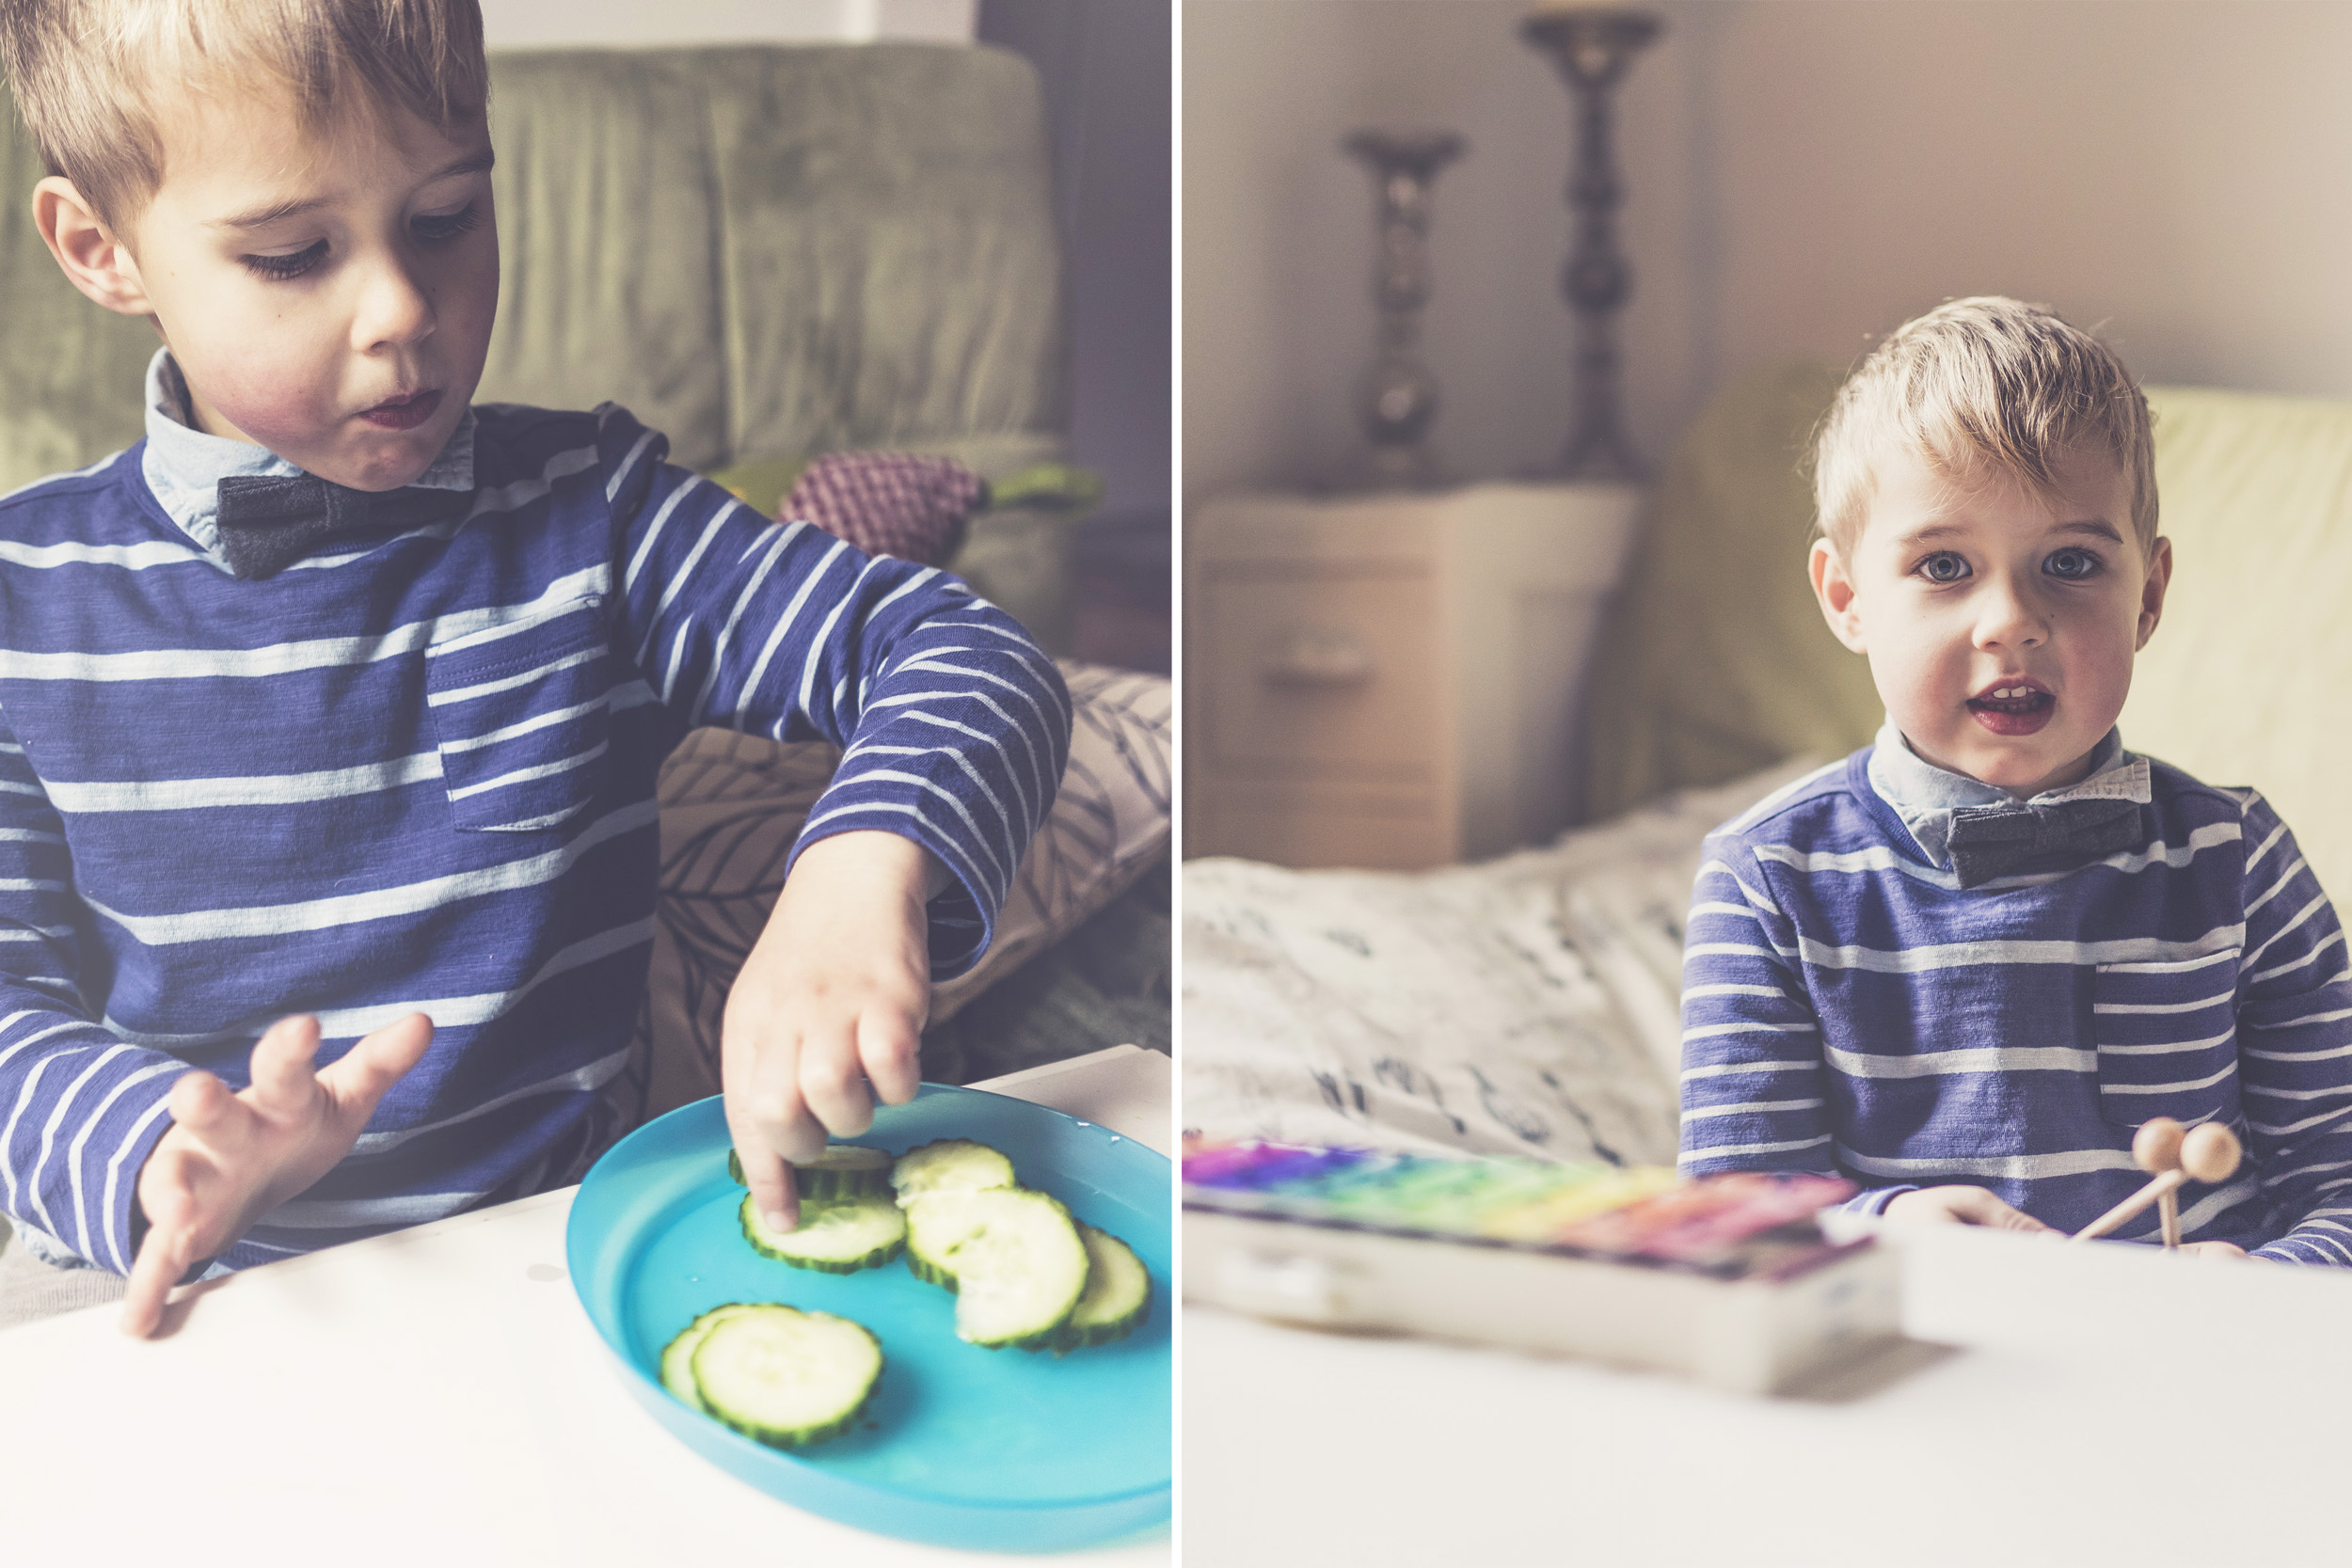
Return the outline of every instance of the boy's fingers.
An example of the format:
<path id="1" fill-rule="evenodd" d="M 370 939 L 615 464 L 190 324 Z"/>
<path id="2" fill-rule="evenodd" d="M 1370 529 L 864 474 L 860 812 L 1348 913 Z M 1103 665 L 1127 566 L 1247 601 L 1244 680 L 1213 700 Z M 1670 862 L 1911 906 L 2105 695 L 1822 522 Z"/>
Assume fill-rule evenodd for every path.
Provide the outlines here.
<path id="1" fill-rule="evenodd" d="M 912 1100 L 919 1087 L 919 1034 L 913 1021 L 891 1009 L 868 1014 L 861 1022 L 858 1046 L 864 1072 L 875 1094 L 886 1104 L 898 1105 Z"/>
<path id="2" fill-rule="evenodd" d="M 428 1016 L 420 1012 L 407 1015 L 360 1039 L 350 1052 L 316 1075 L 342 1110 L 357 1112 L 364 1120 L 389 1087 L 418 1064 L 434 1037 L 435 1027 Z"/>
<path id="3" fill-rule="evenodd" d="M 2048 1228 L 2042 1222 L 2010 1206 L 1991 1192 L 1981 1189 L 1970 1188 L 1956 1196 L 1953 1207 L 1954 1212 L 1970 1224 L 1992 1228 L 2005 1228 L 2023 1231 L 2037 1231 Z"/>
<path id="4" fill-rule="evenodd" d="M 236 1108 L 235 1100 L 217 1077 L 199 1069 L 185 1073 L 173 1085 L 167 1099 L 167 1108 L 175 1123 L 196 1135 L 219 1132 Z"/>
<path id="5" fill-rule="evenodd" d="M 320 1040 L 320 1026 L 315 1017 L 297 1015 L 279 1020 L 258 1041 L 251 1053 L 249 1069 L 253 1095 L 260 1103 L 274 1111 L 292 1110 L 305 1105 L 315 1094 L 312 1065 Z"/>
<path id="6" fill-rule="evenodd" d="M 746 1109 L 753 1134 L 781 1159 L 805 1162 L 815 1159 L 826 1143 L 826 1132 L 803 1099 L 800 1075 L 801 1043 L 787 1033 L 778 1035 L 755 1048 Z"/>
<path id="7" fill-rule="evenodd" d="M 120 1325 L 126 1334 L 140 1338 L 151 1336 L 159 1324 L 170 1289 L 186 1270 L 184 1231 L 178 1227 L 151 1224 L 128 1279 Z"/>
<path id="8" fill-rule="evenodd" d="M 771 1228 L 786 1232 L 797 1227 L 799 1213 L 797 1189 L 788 1164 L 756 1134 L 747 1138 L 739 1136 L 734 1144 L 755 1208 Z"/>
<path id="9" fill-rule="evenodd" d="M 799 1054 L 802 1099 L 825 1132 L 837 1136 L 854 1136 L 866 1131 L 872 1120 L 872 1096 L 867 1084 L 854 1024 L 842 1034 L 818 1040 L 803 1039 Z"/>

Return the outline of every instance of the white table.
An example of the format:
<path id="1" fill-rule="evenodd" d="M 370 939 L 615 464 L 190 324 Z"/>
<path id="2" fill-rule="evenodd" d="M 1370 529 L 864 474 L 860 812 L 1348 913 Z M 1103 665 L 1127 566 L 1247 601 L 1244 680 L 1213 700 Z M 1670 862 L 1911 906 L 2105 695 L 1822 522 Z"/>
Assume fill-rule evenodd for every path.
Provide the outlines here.
<path id="1" fill-rule="evenodd" d="M 246 1273 L 208 1287 L 173 1309 L 176 1329 L 152 1342 L 125 1339 L 110 1306 L 0 1332 L 0 1561 L 11 1565 L 218 1562 L 468 1568 L 473 1563 L 592 1565 L 927 1564 L 1021 1560 L 1138 1568 L 1171 1560 L 1167 1527 L 1103 1549 L 1026 1560 L 923 1546 L 855 1530 L 793 1509 L 718 1470 L 669 1434 L 630 1397 L 571 1291 L 562 1263 L 573 1188 Z M 1167 1153 L 1170 1146 L 1170 1072 L 1167 1056 L 1127 1045 L 977 1085 L 1077 1115 Z"/>
<path id="2" fill-rule="evenodd" d="M 2116 1244 L 2079 1246 L 1956 1227 L 1911 1233 L 1903 1244 L 1908 1333 L 1961 1349 L 1909 1351 L 1800 1398 L 1747 1400 L 1646 1374 L 1424 1341 L 1356 1338 L 1288 1328 L 1188 1305 L 1183 1359 L 1183 1536 L 1186 1560 L 1220 1568 L 1549 1563 L 1915 1568 L 2265 1563 L 2283 1567 L 2351 1561 L 2352 1274 L 2198 1261 Z"/>

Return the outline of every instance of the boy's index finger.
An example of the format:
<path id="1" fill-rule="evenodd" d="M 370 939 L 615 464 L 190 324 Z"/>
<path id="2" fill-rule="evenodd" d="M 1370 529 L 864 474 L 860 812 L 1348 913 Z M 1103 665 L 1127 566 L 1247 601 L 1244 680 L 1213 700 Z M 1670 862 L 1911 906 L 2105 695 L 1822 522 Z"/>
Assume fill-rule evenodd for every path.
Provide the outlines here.
<path id="1" fill-rule="evenodd" d="M 797 1227 L 799 1213 L 797 1188 L 789 1164 L 762 1139 L 749 1139 L 750 1147 L 738 1146 L 744 1180 L 757 1212 L 771 1228 L 786 1233 Z"/>

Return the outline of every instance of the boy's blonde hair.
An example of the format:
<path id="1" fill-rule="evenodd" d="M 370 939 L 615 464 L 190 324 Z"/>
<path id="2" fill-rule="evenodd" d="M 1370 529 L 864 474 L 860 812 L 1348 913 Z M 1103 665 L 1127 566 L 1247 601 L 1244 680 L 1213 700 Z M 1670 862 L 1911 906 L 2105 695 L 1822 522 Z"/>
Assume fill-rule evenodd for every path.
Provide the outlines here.
<path id="1" fill-rule="evenodd" d="M 118 231 L 151 199 L 165 176 L 163 140 L 154 107 L 165 85 L 201 93 L 230 87 L 290 92 L 303 132 L 318 135 L 397 105 L 446 131 L 469 122 L 486 109 L 488 80 L 477 0 L 0 0 L 0 68 L 50 172 L 70 179 L 101 219 Z"/>
<path id="2" fill-rule="evenodd" d="M 1867 355 L 1841 387 L 1819 432 L 1815 467 L 1817 527 L 1842 557 L 1850 553 L 1870 501 L 1874 462 L 1890 448 L 1911 451 L 1955 478 L 1991 468 L 2049 495 L 2057 482 L 2053 465 L 2068 449 L 2088 446 L 2111 457 L 2127 478 L 2131 524 L 2144 554 L 2153 550 L 2158 528 L 2149 406 L 2131 374 L 2109 349 L 2047 309 L 1998 295 L 1954 300 L 1902 325 Z"/>

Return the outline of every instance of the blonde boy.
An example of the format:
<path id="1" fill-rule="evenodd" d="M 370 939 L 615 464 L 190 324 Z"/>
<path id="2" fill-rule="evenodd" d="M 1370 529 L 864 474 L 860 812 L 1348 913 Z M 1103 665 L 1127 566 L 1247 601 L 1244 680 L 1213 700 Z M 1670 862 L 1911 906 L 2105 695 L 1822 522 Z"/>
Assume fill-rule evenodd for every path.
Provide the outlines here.
<path id="1" fill-rule="evenodd" d="M 1866 358 L 1841 390 L 1820 436 L 1812 584 L 1833 632 L 1868 659 L 1888 717 L 1875 742 L 1718 830 L 1708 841 L 1687 932 L 1681 1164 L 1692 1173 L 1741 1169 L 1832 1170 L 1860 1183 L 1863 1212 L 2031 1229 L 2076 1230 L 2142 1182 L 2128 1152 L 2135 1127 L 2157 1116 L 2231 1125 L 2249 1155 L 2233 1180 L 2185 1190 L 2185 1234 L 2206 1255 L 2351 1263 L 2352 987 L 2337 917 L 2280 819 L 2252 789 L 2213 787 L 2123 748 L 2115 728 L 2137 653 L 2157 627 L 2173 562 L 2160 535 L 2146 401 L 2110 351 L 2047 310 L 1999 297 L 1958 300 L 1906 325 Z"/>
<path id="2" fill-rule="evenodd" d="M 574 1180 L 642 1105 L 642 1067 L 628 1051 L 650 942 L 657 766 L 689 725 L 712 722 L 849 749 L 729 1004 L 723 1049 L 727 1118 L 760 1204 L 787 1227 L 796 1210 L 787 1164 L 911 1094 L 930 982 L 970 965 L 1062 770 L 1069 717 L 1058 677 L 1020 627 L 946 577 L 762 519 L 664 460 L 665 442 L 610 404 L 583 415 L 471 404 L 490 335 L 500 271 L 480 19 L 471 0 L 0 0 L 0 63 L 50 166 L 34 214 L 60 267 L 96 303 L 154 323 L 146 441 L 0 501 L 0 1201 L 40 1262 L 0 1259 L 0 1323 L 53 1306 L 79 1263 L 127 1275 L 126 1328 L 149 1333 L 175 1279 L 259 1262 Z"/>

